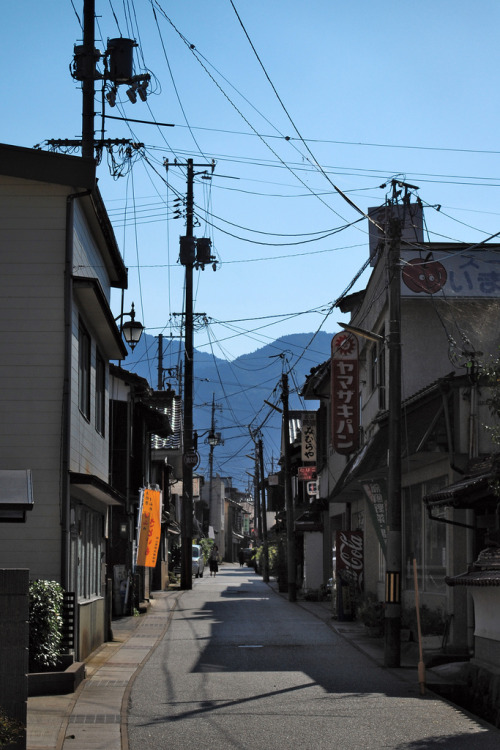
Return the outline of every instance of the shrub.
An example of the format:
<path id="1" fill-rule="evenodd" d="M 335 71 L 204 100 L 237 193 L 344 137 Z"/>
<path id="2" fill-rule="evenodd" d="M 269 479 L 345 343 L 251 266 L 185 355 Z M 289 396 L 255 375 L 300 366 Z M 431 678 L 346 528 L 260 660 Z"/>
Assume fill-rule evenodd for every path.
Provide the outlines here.
<path id="1" fill-rule="evenodd" d="M 29 594 L 29 665 L 30 671 L 43 671 L 56 666 L 60 654 L 62 634 L 62 620 L 63 590 L 59 583 L 53 581 L 37 580 L 30 583 Z"/>
<path id="2" fill-rule="evenodd" d="M 203 537 L 198 542 L 201 547 L 204 559 L 204 563 L 207 564 L 210 554 L 212 548 L 214 544 L 214 540 Z"/>
<path id="3" fill-rule="evenodd" d="M 0 748 L 7 747 L 16 741 L 24 731 L 24 727 L 22 723 L 10 718 L 0 706 Z"/>

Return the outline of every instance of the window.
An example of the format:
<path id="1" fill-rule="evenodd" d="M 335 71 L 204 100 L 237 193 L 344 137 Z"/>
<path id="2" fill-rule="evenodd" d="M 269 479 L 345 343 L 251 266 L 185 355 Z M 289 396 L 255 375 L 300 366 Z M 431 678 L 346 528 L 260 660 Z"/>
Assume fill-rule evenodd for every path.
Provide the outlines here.
<path id="1" fill-rule="evenodd" d="M 100 514 L 83 506 L 77 509 L 78 519 L 78 556 L 77 579 L 77 595 L 79 600 L 101 596 L 101 557 L 103 543 L 102 532 L 103 518 Z"/>
<path id="2" fill-rule="evenodd" d="M 106 405 L 105 398 L 106 374 L 104 360 L 98 351 L 96 357 L 96 374 L 95 397 L 95 408 L 96 412 L 95 417 L 95 423 L 96 429 L 104 438 L 105 434 L 105 409 Z"/>
<path id="3" fill-rule="evenodd" d="M 415 485 L 403 489 L 404 528 L 404 550 L 406 569 L 406 588 L 414 589 L 413 558 L 417 560 L 417 573 L 419 589 L 428 593 L 443 593 L 447 590 L 444 580 L 446 573 L 446 525 L 437 521 L 429 519 L 422 498 L 426 495 L 436 491 L 447 484 L 447 477 L 441 477 L 430 482 Z"/>
<path id="4" fill-rule="evenodd" d="M 79 340 L 78 338 L 79 347 L 79 408 L 83 416 L 89 421 L 90 419 L 90 389 L 91 367 L 91 339 L 86 329 L 80 320 L 79 329 Z"/>

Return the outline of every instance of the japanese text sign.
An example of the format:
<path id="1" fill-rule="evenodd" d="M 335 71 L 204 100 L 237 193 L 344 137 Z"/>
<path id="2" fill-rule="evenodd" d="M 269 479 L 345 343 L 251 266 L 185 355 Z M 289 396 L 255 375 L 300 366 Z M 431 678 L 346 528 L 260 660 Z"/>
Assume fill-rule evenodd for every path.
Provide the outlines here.
<path id="1" fill-rule="evenodd" d="M 316 419 L 316 412 L 308 411 L 303 411 L 301 417 L 301 458 L 303 462 L 316 462 L 317 457 Z"/>
<path id="2" fill-rule="evenodd" d="M 347 455 L 351 454 L 357 450 L 359 441 L 359 376 L 358 343 L 357 339 L 353 334 L 342 332 L 333 337 L 331 347 L 331 390 L 332 412 L 332 444 L 335 451 L 340 454 Z"/>

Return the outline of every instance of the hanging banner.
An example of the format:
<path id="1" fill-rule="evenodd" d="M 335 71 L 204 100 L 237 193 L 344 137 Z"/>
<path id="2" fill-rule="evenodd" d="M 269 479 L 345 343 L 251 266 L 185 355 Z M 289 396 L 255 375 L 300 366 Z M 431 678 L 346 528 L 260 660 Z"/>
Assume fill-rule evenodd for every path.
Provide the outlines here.
<path id="1" fill-rule="evenodd" d="M 356 336 L 351 333 L 342 332 L 333 337 L 331 347 L 331 389 L 332 411 L 332 444 L 335 451 L 340 454 L 345 455 L 351 454 L 357 450 L 359 445 L 359 375 L 358 342 Z"/>
<path id="2" fill-rule="evenodd" d="M 316 412 L 312 411 L 303 411 L 301 417 L 301 458 L 303 462 L 316 462 L 317 458 L 317 446 L 316 423 Z"/>
<path id="3" fill-rule="evenodd" d="M 161 492 L 157 490 L 143 489 L 141 493 L 139 536 L 137 550 L 136 565 L 150 568 L 155 567 L 160 542 L 161 528 L 161 509 L 162 501 Z"/>
<path id="4" fill-rule="evenodd" d="M 384 555 L 386 557 L 386 542 L 387 538 L 386 515 L 387 481 L 382 479 L 376 482 L 372 481 L 368 481 L 362 485 L 369 501 L 368 506 L 375 530 Z"/>

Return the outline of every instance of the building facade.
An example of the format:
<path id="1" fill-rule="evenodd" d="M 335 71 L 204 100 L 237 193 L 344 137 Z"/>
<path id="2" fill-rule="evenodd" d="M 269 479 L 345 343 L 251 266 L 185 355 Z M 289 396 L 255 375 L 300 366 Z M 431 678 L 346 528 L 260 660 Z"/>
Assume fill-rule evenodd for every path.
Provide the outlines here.
<path id="1" fill-rule="evenodd" d="M 109 508 L 121 506 L 125 499 L 109 483 L 109 360 L 123 360 L 127 353 L 109 306 L 111 287 L 126 288 L 127 276 L 95 179 L 95 166 L 91 160 L 2 145 L 0 149 L 0 238 L 1 246 L 0 303 L 3 322 L 0 411 L 0 468 L 4 470 L 32 470 L 34 506 L 23 524 L 0 523 L 0 568 L 28 568 L 32 579 L 58 580 L 66 591 L 75 593 L 77 605 L 75 654 L 82 660 L 107 637 L 106 540 L 109 533 Z"/>

